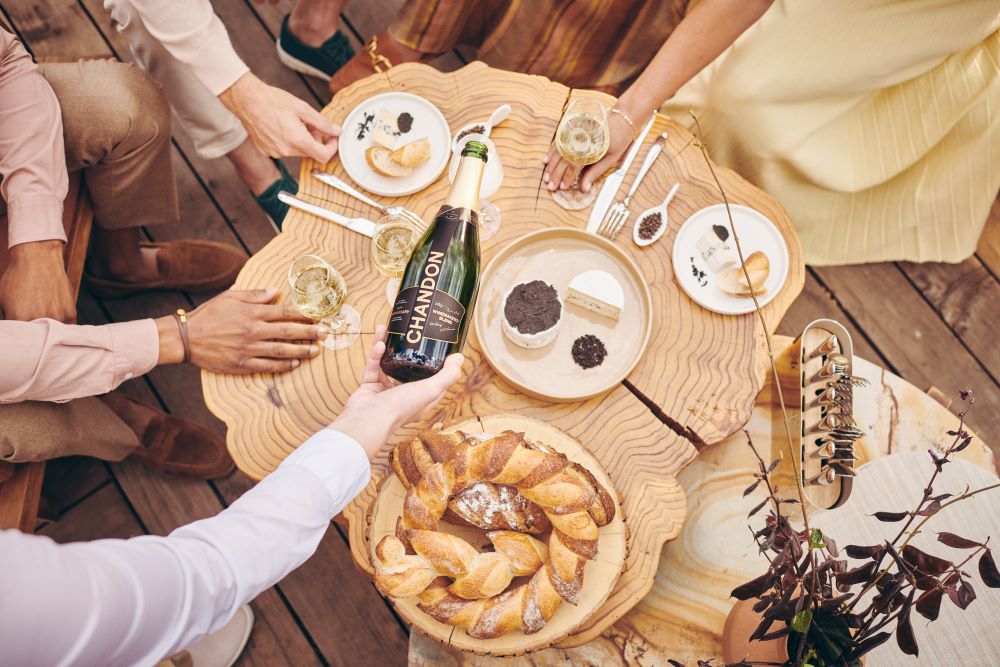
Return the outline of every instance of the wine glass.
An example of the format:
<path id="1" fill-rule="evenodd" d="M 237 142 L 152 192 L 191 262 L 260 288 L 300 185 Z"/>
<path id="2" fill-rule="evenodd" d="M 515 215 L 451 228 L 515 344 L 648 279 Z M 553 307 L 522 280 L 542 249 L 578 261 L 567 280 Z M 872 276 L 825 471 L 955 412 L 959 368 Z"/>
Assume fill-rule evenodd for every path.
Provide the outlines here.
<path id="1" fill-rule="evenodd" d="M 325 347 L 336 350 L 350 346 L 357 339 L 360 332 L 360 314 L 352 307 L 344 303 L 348 292 L 347 284 L 343 276 L 324 259 L 315 255 L 305 255 L 291 262 L 288 271 L 288 279 L 291 290 L 292 301 L 297 310 L 304 316 L 320 322 L 332 332 L 322 341 Z"/>
<path id="2" fill-rule="evenodd" d="M 568 162 L 581 167 L 596 163 L 607 153 L 610 139 L 606 106 L 595 99 L 584 97 L 578 97 L 570 102 L 561 120 L 556 133 L 555 144 L 558 152 Z M 579 189 L 579 176 L 572 187 L 566 190 L 558 189 L 552 192 L 553 199 L 562 207 L 569 210 L 580 210 L 590 206 L 596 197 L 596 189 L 592 188 L 589 192 L 585 193 Z"/>
<path id="3" fill-rule="evenodd" d="M 390 214 L 381 218 L 376 224 L 371 244 L 372 260 L 378 271 L 390 279 L 386 288 L 386 297 L 390 304 L 394 303 L 400 285 L 400 281 L 412 252 L 424 231 L 410 218 L 396 214 Z"/>

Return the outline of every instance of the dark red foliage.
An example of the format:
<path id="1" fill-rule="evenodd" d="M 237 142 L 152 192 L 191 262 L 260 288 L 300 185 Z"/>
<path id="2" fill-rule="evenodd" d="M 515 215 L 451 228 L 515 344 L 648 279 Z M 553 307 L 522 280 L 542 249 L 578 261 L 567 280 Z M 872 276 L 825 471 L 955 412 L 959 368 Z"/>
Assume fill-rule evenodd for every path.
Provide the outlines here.
<path id="1" fill-rule="evenodd" d="M 938 535 L 938 541 L 950 547 L 962 549 L 967 549 L 976 548 L 983 545 L 978 542 L 964 538 L 953 533 L 947 532 L 940 532 Z"/>
<path id="2" fill-rule="evenodd" d="M 989 549 L 986 549 L 979 561 L 978 566 L 979 572 L 985 584 L 991 588 L 1000 588 L 1000 572 L 998 572 L 997 566 Z"/>
<path id="3" fill-rule="evenodd" d="M 952 564 L 946 560 L 926 553 L 911 545 L 907 545 L 903 547 L 902 556 L 906 563 L 915 568 L 924 574 L 938 575 L 943 573 L 952 567 Z"/>

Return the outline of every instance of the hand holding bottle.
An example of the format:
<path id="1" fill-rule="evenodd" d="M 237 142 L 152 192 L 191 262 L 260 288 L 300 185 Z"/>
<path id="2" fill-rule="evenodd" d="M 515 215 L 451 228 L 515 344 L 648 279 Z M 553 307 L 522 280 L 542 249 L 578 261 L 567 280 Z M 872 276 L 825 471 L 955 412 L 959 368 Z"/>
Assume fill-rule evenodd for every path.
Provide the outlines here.
<path id="1" fill-rule="evenodd" d="M 379 363 L 385 348 L 386 328 L 380 325 L 376 331 L 376 339 L 370 351 L 362 378 L 362 383 L 347 401 L 342 412 L 330 427 L 351 436 L 362 445 L 371 460 L 392 434 L 400 427 L 440 400 L 451 386 L 459 379 L 464 358 L 461 354 L 451 354 L 438 373 L 426 379 L 405 384 L 399 384 L 387 377 L 380 369 Z"/>

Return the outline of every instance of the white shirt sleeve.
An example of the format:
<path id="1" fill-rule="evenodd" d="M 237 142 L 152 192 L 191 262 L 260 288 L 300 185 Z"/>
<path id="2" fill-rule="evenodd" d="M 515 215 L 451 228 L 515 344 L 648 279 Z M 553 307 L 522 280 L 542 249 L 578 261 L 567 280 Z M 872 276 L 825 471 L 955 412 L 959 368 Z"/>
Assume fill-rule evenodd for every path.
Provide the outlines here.
<path id="1" fill-rule="evenodd" d="M 313 436 L 286 459 L 277 470 L 218 515 L 180 527 L 167 537 L 143 536 L 127 540 L 104 540 L 60 545 L 48 538 L 0 530 L 0 663 L 20 666 L 105 665 L 152 665 L 222 627 L 242 605 L 287 575 L 314 553 L 331 520 L 368 483 L 370 476 L 369 460 L 358 442 L 341 433 L 326 429 Z"/>

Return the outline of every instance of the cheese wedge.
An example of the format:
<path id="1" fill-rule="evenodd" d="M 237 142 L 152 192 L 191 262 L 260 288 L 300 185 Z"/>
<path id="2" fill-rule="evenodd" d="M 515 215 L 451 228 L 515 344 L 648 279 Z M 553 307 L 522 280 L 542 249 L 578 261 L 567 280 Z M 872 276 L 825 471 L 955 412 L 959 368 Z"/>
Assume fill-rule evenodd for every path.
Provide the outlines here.
<path id="1" fill-rule="evenodd" d="M 609 318 L 618 320 L 624 309 L 624 292 L 619 282 L 610 273 L 600 270 L 590 270 L 576 276 L 569 284 L 566 301 Z"/>
<path id="2" fill-rule="evenodd" d="M 396 148 L 397 122 L 397 116 L 383 107 L 380 111 L 374 122 L 374 130 L 372 137 L 374 143 L 391 151 Z"/>

